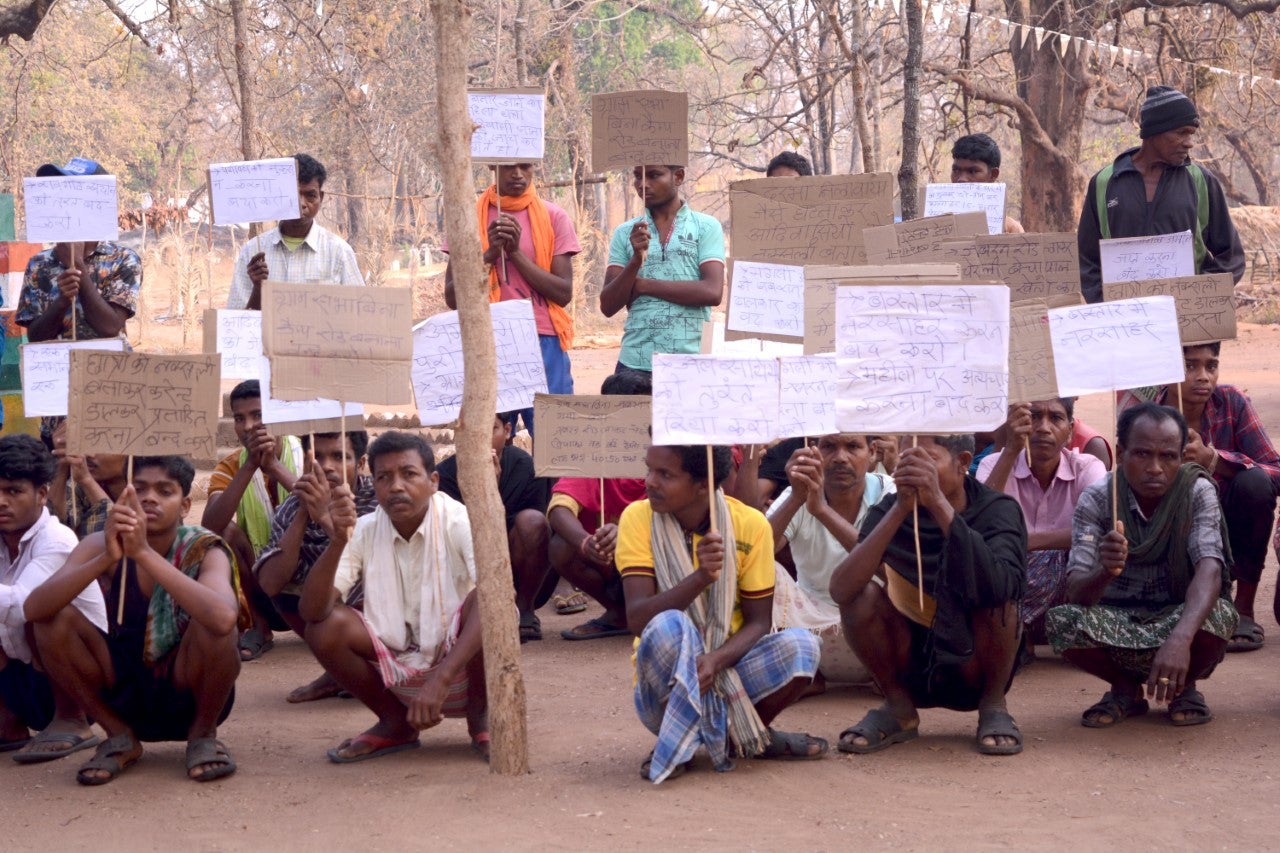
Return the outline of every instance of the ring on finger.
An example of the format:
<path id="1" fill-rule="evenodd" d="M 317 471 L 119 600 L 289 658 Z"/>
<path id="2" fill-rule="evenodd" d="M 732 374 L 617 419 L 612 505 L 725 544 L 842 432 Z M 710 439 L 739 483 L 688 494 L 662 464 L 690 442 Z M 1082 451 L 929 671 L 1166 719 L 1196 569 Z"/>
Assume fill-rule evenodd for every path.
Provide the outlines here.
<path id="1" fill-rule="evenodd" d="M 1157 680 L 1162 685 L 1167 685 L 1171 683 L 1171 679 L 1168 677 L 1162 677 Z"/>

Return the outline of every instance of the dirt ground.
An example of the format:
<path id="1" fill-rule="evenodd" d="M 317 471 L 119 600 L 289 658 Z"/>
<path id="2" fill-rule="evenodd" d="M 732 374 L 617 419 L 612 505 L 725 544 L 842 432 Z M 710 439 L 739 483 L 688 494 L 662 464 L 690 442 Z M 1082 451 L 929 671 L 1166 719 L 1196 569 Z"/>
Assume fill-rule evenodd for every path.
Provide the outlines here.
<path id="1" fill-rule="evenodd" d="M 284 694 L 319 672 L 300 639 L 280 636 L 274 651 L 242 669 L 235 709 L 220 734 L 234 752 L 240 771 L 229 779 L 200 786 L 182 775 L 183 744 L 150 744 L 142 761 L 110 786 L 82 789 L 73 779 L 81 756 L 26 768 L 0 759 L 0 790 L 5 791 L 4 849 L 170 850 L 339 849 L 468 849 L 499 844 L 512 849 L 637 849 L 642 848 L 847 849 L 851 846 L 892 849 L 1103 848 L 1149 844 L 1164 849 L 1259 849 L 1275 846 L 1280 796 L 1280 706 L 1275 675 L 1280 663 L 1280 632 L 1269 611 L 1276 566 L 1270 559 L 1258 619 L 1274 637 L 1261 651 L 1229 657 L 1203 689 L 1217 717 L 1207 727 L 1173 728 L 1161 712 L 1101 732 L 1080 727 L 1079 712 L 1102 695 L 1103 685 L 1040 650 L 1041 660 L 1018 675 L 1009 702 L 1025 736 L 1026 750 L 1015 758 L 983 757 L 972 748 L 976 715 L 924 710 L 920 740 L 869 757 L 833 754 L 818 762 L 740 762 L 734 773 L 716 774 L 702 757 L 691 774 L 656 788 L 638 778 L 639 764 L 653 743 L 632 710 L 629 639 L 566 643 L 557 634 L 583 618 L 542 614 L 546 640 L 523 647 L 532 773 L 520 779 L 494 777 L 469 749 L 463 720 L 450 720 L 423 736 L 423 748 L 351 767 L 332 766 L 324 750 L 371 725 L 373 716 L 352 699 L 288 706 Z M 1280 329 L 1245 326 L 1239 340 L 1224 347 L 1224 379 L 1248 390 L 1274 436 L 1280 437 Z M 832 740 L 878 701 L 867 690 L 841 689 L 803 702 L 781 715 L 780 727 L 811 732 Z M 574 353 L 578 391 L 591 394 L 612 367 L 617 350 L 597 349 Z M 1105 398 L 1084 399 L 1079 411 L 1098 426 L 1110 418 Z"/>

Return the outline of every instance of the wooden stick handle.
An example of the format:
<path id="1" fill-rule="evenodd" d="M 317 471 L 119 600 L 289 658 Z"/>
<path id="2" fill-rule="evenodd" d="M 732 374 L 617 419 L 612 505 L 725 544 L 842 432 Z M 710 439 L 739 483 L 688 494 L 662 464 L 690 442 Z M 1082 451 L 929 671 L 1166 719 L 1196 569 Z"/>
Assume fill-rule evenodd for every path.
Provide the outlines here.
<path id="1" fill-rule="evenodd" d="M 83 252 L 83 244 L 79 242 L 68 243 L 69 267 L 70 271 L 78 269 L 80 257 Z M 71 339 L 75 342 L 78 338 L 77 325 L 78 327 L 77 308 L 79 301 L 79 295 L 71 303 Z"/>
<path id="2" fill-rule="evenodd" d="M 128 560 L 127 557 L 121 559 L 121 567 L 119 578 L 117 617 L 116 625 L 120 627 L 123 623 L 127 583 L 127 572 Z M 127 485 L 132 485 L 134 457 L 130 454 L 127 458 L 126 474 L 127 478 Z"/>
<path id="3" fill-rule="evenodd" d="M 340 442 L 342 458 L 343 486 L 349 485 L 348 481 L 346 459 L 347 461 L 347 434 L 346 427 L 345 402 L 340 402 Z M 313 455 L 314 453 L 314 444 L 313 446 Z"/>
<path id="4" fill-rule="evenodd" d="M 714 534 L 718 532 L 717 526 L 716 509 L 716 491 L 714 479 L 714 470 L 713 449 L 712 445 L 707 445 L 706 448 L 708 487 L 709 485 L 709 531 Z"/>
<path id="5" fill-rule="evenodd" d="M 605 478 L 600 478 L 600 520 L 599 524 L 601 529 L 606 523 L 605 496 Z"/>
<path id="6" fill-rule="evenodd" d="M 917 570 L 918 603 L 922 616 L 924 611 L 924 592 L 923 561 L 919 527 L 920 526 L 918 494 L 913 501 L 913 528 Z M 917 436 L 912 434 L 912 447 L 917 447 Z"/>

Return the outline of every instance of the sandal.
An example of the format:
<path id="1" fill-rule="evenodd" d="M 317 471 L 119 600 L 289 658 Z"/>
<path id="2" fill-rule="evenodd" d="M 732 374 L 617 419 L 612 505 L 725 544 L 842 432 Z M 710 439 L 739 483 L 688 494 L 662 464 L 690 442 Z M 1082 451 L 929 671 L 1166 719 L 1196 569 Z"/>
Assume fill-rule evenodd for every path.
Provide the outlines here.
<path id="1" fill-rule="evenodd" d="M 408 741 L 398 742 L 369 732 L 365 732 L 353 738 L 345 740 L 337 747 L 327 751 L 327 755 L 332 762 L 341 764 L 346 763 L 354 763 L 381 757 L 405 750 L 416 749 L 420 747 L 420 742 L 416 739 Z M 345 756 L 340 753 L 345 750 L 358 744 L 368 745 L 372 750 L 357 755 Z"/>
<path id="2" fill-rule="evenodd" d="M 214 737 L 204 737 L 189 741 L 186 750 L 186 768 L 190 779 L 199 782 L 208 782 L 231 775 L 236 771 L 237 767 L 228 749 L 223 742 Z M 192 775 L 194 770 L 205 765 L 214 765 L 210 767 L 205 767 L 204 772 L 199 775 Z"/>
<path id="3" fill-rule="evenodd" d="M 95 747 L 100 741 L 98 736 L 92 733 L 84 736 L 69 732 L 59 732 L 46 730 L 39 733 L 29 741 L 31 746 L 11 756 L 15 762 L 21 764 L 30 764 L 51 761 L 67 756 L 81 750 Z M 63 744 L 68 745 L 57 749 L 43 748 L 50 744 Z"/>
<path id="4" fill-rule="evenodd" d="M 691 768 L 692 760 L 675 766 L 668 774 L 664 781 L 668 781 L 679 777 L 685 774 Z M 642 763 L 640 771 L 641 778 L 645 781 L 651 781 L 650 774 L 654 752 L 652 750 Z"/>
<path id="5" fill-rule="evenodd" d="M 825 739 L 811 736 L 807 733 L 785 732 L 769 728 L 770 740 L 763 751 L 755 758 L 781 760 L 816 760 L 822 758 L 829 750 L 829 744 Z M 809 751 L 815 744 L 818 748 L 816 752 Z"/>
<path id="6" fill-rule="evenodd" d="M 561 631 L 562 639 L 573 641 L 589 640 L 619 636 L 631 636 L 630 630 L 624 626 L 618 626 L 607 623 L 598 618 L 593 618 L 569 630 Z"/>
<path id="7" fill-rule="evenodd" d="M 88 786 L 104 785 L 114 780 L 127 768 L 137 762 L 141 755 L 141 747 L 131 733 L 125 733 L 108 738 L 98 746 L 92 758 L 78 769 L 76 779 L 80 784 Z M 90 775 L 88 771 L 97 771 L 106 772 L 106 776 Z M 130 755 L 136 747 L 138 751 L 134 754 Z"/>
<path id="8" fill-rule="evenodd" d="M 841 733 L 837 747 L 840 752 L 858 754 L 870 754 L 887 748 L 895 744 L 908 742 L 918 737 L 919 732 L 918 727 L 904 728 L 894 715 L 883 709 L 871 709 L 858 724 L 846 729 Z M 853 741 L 854 737 L 861 737 L 867 740 L 867 744 L 858 744 Z"/>
<path id="9" fill-rule="evenodd" d="M 533 641 L 541 641 L 543 637 L 540 620 L 536 613 L 532 612 L 519 614 L 519 639 L 521 644 Z"/>
<path id="10" fill-rule="evenodd" d="M 988 708 L 979 710 L 978 724 L 975 738 L 978 750 L 981 754 L 1003 756 L 1019 754 L 1023 748 L 1023 739 L 1014 719 L 1005 709 Z M 987 737 L 1010 737 L 1015 739 L 1014 743 L 1003 744 L 999 743 L 986 744 L 982 740 Z"/>
<path id="11" fill-rule="evenodd" d="M 1214 716 L 1208 706 L 1202 693 L 1197 690 L 1184 690 L 1181 694 L 1173 699 L 1169 704 L 1168 710 L 1172 724 L 1176 726 L 1189 726 L 1205 724 L 1212 720 Z M 1191 714 L 1180 719 L 1173 719 L 1174 713 Z"/>
<path id="12" fill-rule="evenodd" d="M 1265 634 L 1263 628 L 1251 617 L 1240 615 L 1238 625 L 1227 646 L 1227 652 L 1245 652 L 1259 649 L 1265 644 Z"/>
<path id="13" fill-rule="evenodd" d="M 571 615 L 585 611 L 588 605 L 587 598 L 583 592 L 575 589 L 569 596 L 554 595 L 553 600 L 555 612 L 559 615 Z"/>
<path id="14" fill-rule="evenodd" d="M 490 761 L 490 745 L 491 737 L 488 731 L 478 733 L 471 738 L 471 749 L 481 757 L 486 763 Z"/>
<path id="15" fill-rule="evenodd" d="M 21 749 L 31 743 L 32 737 L 23 737 L 12 740 L 0 741 L 0 753 L 10 752 Z"/>
<path id="16" fill-rule="evenodd" d="M 274 640 L 266 637 L 264 631 L 256 627 L 252 627 L 243 633 L 239 642 L 240 653 L 242 662 L 248 662 L 256 660 L 274 647 Z"/>
<path id="17" fill-rule="evenodd" d="M 1110 728 L 1127 718 L 1145 715 L 1149 710 L 1149 703 L 1144 699 L 1124 694 L 1116 695 L 1111 691 L 1107 691 L 1099 702 L 1082 712 L 1081 720 L 1082 726 L 1094 728 Z M 1104 722 L 1099 718 L 1105 715 L 1111 718 L 1111 722 Z"/>

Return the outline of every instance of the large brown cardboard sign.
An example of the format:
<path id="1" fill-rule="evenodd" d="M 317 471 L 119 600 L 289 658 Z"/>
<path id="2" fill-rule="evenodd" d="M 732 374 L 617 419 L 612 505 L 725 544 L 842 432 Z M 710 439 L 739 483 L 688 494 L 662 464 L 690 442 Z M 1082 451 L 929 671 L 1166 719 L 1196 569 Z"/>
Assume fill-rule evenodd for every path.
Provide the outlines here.
<path id="1" fill-rule="evenodd" d="M 1203 275 L 1112 283 L 1103 285 L 1104 301 L 1159 295 L 1169 295 L 1175 297 L 1182 345 L 1188 345 L 1237 338 L 1234 292 L 1234 282 L 1229 272 Z"/>
<path id="2" fill-rule="evenodd" d="M 619 169 L 630 170 L 637 165 L 687 165 L 689 160 L 688 149 L 688 93 L 656 90 L 639 90 L 592 95 L 592 169 L 597 172 Z"/>
<path id="3" fill-rule="evenodd" d="M 548 477 L 637 478 L 646 475 L 645 454 L 650 444 L 651 398 L 647 396 L 593 395 L 559 395 L 537 394 L 534 400 L 535 421 L 539 425 L 534 444 L 535 475 Z"/>

